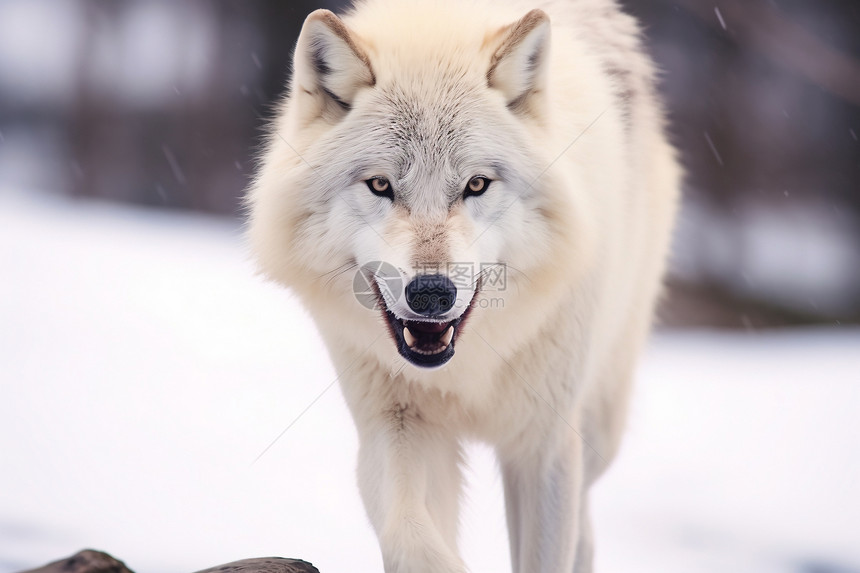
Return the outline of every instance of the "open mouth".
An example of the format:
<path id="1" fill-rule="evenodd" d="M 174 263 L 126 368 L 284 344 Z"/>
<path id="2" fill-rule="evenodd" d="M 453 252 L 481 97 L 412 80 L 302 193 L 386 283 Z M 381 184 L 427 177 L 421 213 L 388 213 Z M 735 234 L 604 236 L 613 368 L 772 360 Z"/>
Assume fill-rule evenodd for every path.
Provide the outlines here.
<path id="1" fill-rule="evenodd" d="M 478 291 L 477 287 L 475 293 L 463 314 L 455 319 L 445 322 L 430 320 L 411 320 L 401 319 L 388 309 L 383 297 L 379 297 L 380 305 L 399 353 L 403 357 L 414 365 L 426 368 L 433 368 L 441 366 L 448 362 L 454 355 L 456 339 L 459 332 L 472 309 L 472 302 Z"/>

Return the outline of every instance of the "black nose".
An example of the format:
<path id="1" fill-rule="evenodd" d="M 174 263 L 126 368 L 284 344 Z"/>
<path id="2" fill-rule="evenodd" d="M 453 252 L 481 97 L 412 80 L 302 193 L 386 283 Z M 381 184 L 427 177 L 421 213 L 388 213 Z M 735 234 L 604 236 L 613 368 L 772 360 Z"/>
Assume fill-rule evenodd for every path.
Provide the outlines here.
<path id="1" fill-rule="evenodd" d="M 418 275 L 406 286 L 405 293 L 408 306 L 415 312 L 428 317 L 439 316 L 452 308 L 456 299 L 457 289 L 451 280 L 444 275 L 436 274 L 434 275 Z"/>

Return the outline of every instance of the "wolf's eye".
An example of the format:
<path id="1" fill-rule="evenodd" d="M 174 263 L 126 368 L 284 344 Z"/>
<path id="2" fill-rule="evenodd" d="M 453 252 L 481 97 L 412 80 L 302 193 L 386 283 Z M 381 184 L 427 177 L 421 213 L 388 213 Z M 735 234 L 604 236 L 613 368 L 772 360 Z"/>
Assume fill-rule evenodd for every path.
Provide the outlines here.
<path id="1" fill-rule="evenodd" d="M 394 198 L 389 181 L 383 177 L 374 177 L 367 180 L 366 183 L 368 187 L 375 195 L 388 198 L 393 200 Z"/>
<path id="2" fill-rule="evenodd" d="M 492 181 L 484 176 L 476 176 L 470 179 L 464 191 L 464 197 L 474 196 L 478 196 L 484 193 Z"/>

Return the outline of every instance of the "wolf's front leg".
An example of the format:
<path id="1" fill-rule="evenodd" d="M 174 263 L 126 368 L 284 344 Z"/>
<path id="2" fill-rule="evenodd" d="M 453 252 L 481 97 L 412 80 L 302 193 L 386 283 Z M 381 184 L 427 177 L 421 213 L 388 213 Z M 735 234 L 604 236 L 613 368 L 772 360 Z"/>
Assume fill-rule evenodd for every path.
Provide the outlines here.
<path id="1" fill-rule="evenodd" d="M 565 425 L 557 430 L 564 435 L 561 440 L 549 439 L 535 444 L 528 455 L 522 455 L 522 449 L 515 455 L 500 450 L 499 455 L 502 466 L 513 573 L 568 573 L 573 571 L 579 530 L 579 510 L 582 481 L 582 442 L 572 429 Z"/>
<path id="2" fill-rule="evenodd" d="M 429 424 L 407 408 L 398 407 L 379 414 L 372 427 L 361 433 L 358 472 L 361 492 L 365 506 L 379 539 L 386 573 L 466 573 L 466 568 L 456 552 L 458 501 L 461 483 L 459 442 L 443 428 Z"/>

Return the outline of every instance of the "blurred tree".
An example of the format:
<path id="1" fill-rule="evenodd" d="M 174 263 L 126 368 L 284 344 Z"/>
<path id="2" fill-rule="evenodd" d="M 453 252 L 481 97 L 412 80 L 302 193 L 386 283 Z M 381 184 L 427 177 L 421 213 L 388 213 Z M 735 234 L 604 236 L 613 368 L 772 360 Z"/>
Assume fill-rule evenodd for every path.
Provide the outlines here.
<path id="1" fill-rule="evenodd" d="M 782 311 L 788 320 L 860 317 L 860 3 L 856 0 L 620 0 L 625 7 L 642 20 L 648 43 L 660 67 L 671 132 L 689 173 L 676 275 L 689 293 L 697 284 L 707 300 L 742 300 Z M 25 147 L 38 158 L 30 164 L 62 174 L 55 184 L 79 196 L 102 197 L 148 205 L 237 214 L 265 122 L 285 90 L 294 43 L 305 16 L 315 8 L 341 9 L 346 3 L 299 0 L 115 0 L 67 0 L 60 11 L 46 12 L 26 0 L 0 2 L 0 16 L 20 18 L 45 50 L 65 58 L 64 65 L 40 68 L 35 58 L 22 67 L 0 52 L 0 141 L 8 159 L 17 132 L 36 134 Z M 29 44 L 21 48 L 21 57 L 35 57 L 40 53 Z M 68 87 L 54 76 L 74 68 Z M 69 28 L 63 38 L 52 38 L 60 25 Z M 11 40 L 0 37 L 0 49 Z"/>
<path id="2" fill-rule="evenodd" d="M 269 105 L 283 92 L 292 48 L 305 15 L 312 9 L 309 3 L 297 2 L 220 0 L 212 3 L 195 0 L 178 4 L 165 1 L 147 3 L 152 14 L 142 13 L 140 1 L 105 3 L 98 0 L 82 0 L 86 28 L 78 54 L 78 84 L 69 123 L 69 146 L 76 176 L 71 189 L 75 195 L 106 197 L 147 204 L 236 214 L 251 169 L 252 153 L 258 142 L 262 116 L 269 115 Z M 163 50 L 155 49 L 156 43 L 166 43 L 185 53 L 196 51 L 195 70 L 179 70 L 201 76 L 201 82 L 184 82 L 180 73 L 148 99 L 130 94 L 124 78 L 139 66 L 172 66 L 168 60 L 149 64 L 146 59 L 163 57 Z M 153 35 L 144 39 L 142 48 L 134 20 L 154 20 Z M 114 54 L 107 62 L 103 56 L 105 49 Z"/>
<path id="3" fill-rule="evenodd" d="M 682 215 L 678 257 L 687 261 L 675 299 L 687 296 L 686 306 L 718 306 L 735 315 L 719 319 L 726 324 L 765 323 L 784 321 L 857 320 L 860 315 L 860 112 L 860 3 L 850 0 L 801 1 L 795 0 L 706 2 L 702 0 L 624 0 L 625 7 L 644 21 L 647 40 L 663 72 L 662 87 L 670 117 L 670 128 L 688 171 L 687 208 Z M 672 318 L 672 322 L 697 322 L 689 312 Z M 713 322 L 713 307 L 704 322 Z"/>

